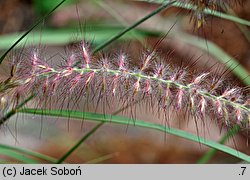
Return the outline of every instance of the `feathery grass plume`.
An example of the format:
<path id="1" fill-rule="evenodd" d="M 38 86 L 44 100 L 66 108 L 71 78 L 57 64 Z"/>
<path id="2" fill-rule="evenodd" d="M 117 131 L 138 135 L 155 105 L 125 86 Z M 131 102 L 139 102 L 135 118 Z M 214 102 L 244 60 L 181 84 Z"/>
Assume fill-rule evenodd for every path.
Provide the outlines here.
<path id="1" fill-rule="evenodd" d="M 190 10 L 191 16 L 191 21 L 193 21 L 195 25 L 196 28 L 199 29 L 204 26 L 204 25 L 206 22 L 206 18 L 207 16 L 205 12 L 204 12 L 206 9 L 214 11 L 222 12 L 223 10 L 227 8 L 227 6 L 231 7 L 231 8 L 239 6 L 243 6 L 244 0 L 180 0 L 176 2 L 183 3 L 184 6 L 188 4 L 190 4 L 195 8 L 194 12 L 193 10 Z"/>
<path id="2" fill-rule="evenodd" d="M 179 0 L 186 3 L 191 3 L 199 7 L 200 8 L 207 8 L 216 9 L 220 9 L 220 7 L 228 5 L 232 7 L 238 5 L 242 5 L 244 1 L 245 0 Z"/>
<path id="3" fill-rule="evenodd" d="M 19 84 L 14 88 L 13 99 L 25 97 L 29 94 L 36 94 L 39 99 L 39 103 L 43 103 L 57 99 L 62 108 L 70 108 L 69 106 L 65 107 L 66 101 L 76 104 L 83 98 L 91 100 L 97 107 L 101 100 L 105 102 L 104 106 L 109 106 L 111 99 L 117 99 L 123 104 L 126 102 L 135 102 L 142 99 L 150 103 L 150 107 L 155 108 L 165 113 L 169 108 L 173 109 L 177 112 L 187 108 L 191 115 L 202 120 L 207 115 L 214 115 L 218 121 L 228 127 L 238 124 L 243 128 L 247 128 L 249 124 L 250 114 L 250 99 L 244 88 L 234 87 L 228 83 L 230 82 L 214 76 L 208 72 L 197 74 L 188 70 L 188 67 L 184 68 L 175 68 L 169 63 L 170 57 L 166 58 L 158 56 L 156 50 L 150 51 L 145 51 L 139 60 L 139 66 L 132 65 L 129 61 L 130 57 L 125 53 L 121 53 L 110 56 L 105 55 L 101 56 L 96 55 L 92 55 L 90 44 L 83 40 L 73 48 L 68 50 L 68 55 L 63 58 L 65 63 L 55 67 L 48 64 L 46 60 L 38 50 L 33 50 L 27 53 L 27 55 L 14 59 L 13 64 L 15 71 L 12 78 L 12 83 Z"/>
<path id="4" fill-rule="evenodd" d="M 197 8 L 193 15 L 192 15 L 191 19 L 193 19 L 198 28 L 202 27 L 206 21 L 206 15 L 204 12 L 205 8 L 217 11 L 220 11 L 228 5 L 231 7 L 234 7 L 238 5 L 242 5 L 243 1 L 244 0 L 191 0 L 191 3 L 195 5 L 196 5 Z"/>

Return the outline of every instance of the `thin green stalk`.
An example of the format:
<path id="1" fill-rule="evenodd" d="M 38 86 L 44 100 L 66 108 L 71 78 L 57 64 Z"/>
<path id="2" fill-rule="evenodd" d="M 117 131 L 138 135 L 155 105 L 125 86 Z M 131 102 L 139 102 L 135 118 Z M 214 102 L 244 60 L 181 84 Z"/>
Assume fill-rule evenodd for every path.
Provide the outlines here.
<path id="1" fill-rule="evenodd" d="M 32 99 L 36 96 L 33 94 L 30 96 L 18 105 L 3 116 L 0 120 L 0 126 L 3 124 L 11 117 L 15 114 L 16 114 L 17 111 L 21 108 Z"/>
<path id="2" fill-rule="evenodd" d="M 94 133 L 100 128 L 98 127 L 100 127 L 106 122 L 102 122 L 98 124 L 92 129 L 84 136 L 65 154 L 57 161 L 57 164 L 60 164 L 66 159 L 85 141 Z"/>

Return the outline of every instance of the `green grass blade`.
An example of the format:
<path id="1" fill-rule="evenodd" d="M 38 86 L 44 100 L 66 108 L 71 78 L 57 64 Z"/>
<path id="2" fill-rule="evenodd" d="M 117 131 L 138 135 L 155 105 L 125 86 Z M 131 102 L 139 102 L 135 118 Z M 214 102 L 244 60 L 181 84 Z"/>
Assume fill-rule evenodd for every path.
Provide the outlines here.
<path id="1" fill-rule="evenodd" d="M 233 129 L 229 130 L 221 139 L 219 142 L 219 144 L 225 144 L 227 140 L 237 134 L 240 130 L 240 126 L 238 125 L 236 125 Z M 199 164 L 204 164 L 210 161 L 215 154 L 216 154 L 217 150 L 215 149 L 211 149 L 196 162 Z"/>
<path id="2" fill-rule="evenodd" d="M 57 164 L 60 164 L 72 154 L 81 144 L 85 141 L 97 130 L 105 123 L 103 122 L 102 122 L 98 124 L 85 135 L 73 146 L 70 150 L 57 161 Z"/>
<path id="3" fill-rule="evenodd" d="M 0 58 L 0 65 L 4 59 L 9 52 L 25 37 L 37 26 L 48 17 L 60 6 L 67 0 L 63 0 L 49 12 L 43 17 L 38 20 L 33 26 L 32 24 L 32 27 L 19 38 L 10 48 L 6 51 L 5 52 Z"/>
<path id="4" fill-rule="evenodd" d="M 250 21 L 243 19 L 242 19 L 238 17 L 223 13 L 224 12 L 219 12 L 215 10 L 212 10 L 208 8 L 207 7 L 204 11 L 205 14 L 207 14 L 224 19 L 237 23 L 248 26 L 250 26 Z M 172 4 L 172 6 L 177 7 L 184 8 L 184 9 L 196 11 L 197 9 L 197 7 L 189 3 L 181 2 L 176 2 Z M 171 2 L 171 0 L 137 0 L 140 1 L 162 4 L 162 3 Z"/>
<path id="5" fill-rule="evenodd" d="M 54 163 L 58 160 L 56 159 L 51 157 L 40 153 L 25 149 L 17 147 L 7 145 L 3 144 L 0 144 L 0 153 L 3 150 L 10 151 L 14 151 L 20 153 L 26 154 L 32 157 L 34 157 L 40 159 L 44 161 L 46 161 L 50 163 Z"/>
<path id="6" fill-rule="evenodd" d="M 69 116 L 74 119 L 82 120 L 84 116 L 85 120 L 101 122 L 119 124 L 125 125 L 129 125 L 141 127 L 149 129 L 152 129 L 170 134 L 184 138 L 199 143 L 226 153 L 243 160 L 249 162 L 250 162 L 250 156 L 231 148 L 213 141 L 205 139 L 205 138 L 197 136 L 181 130 L 173 128 L 163 126 L 163 125 L 147 122 L 140 120 L 136 120 L 132 122 L 129 118 L 124 117 L 120 116 L 114 116 L 106 114 L 100 114 L 88 112 L 73 111 L 61 110 L 56 110 L 36 109 L 23 109 L 18 112 L 23 113 L 24 113 L 40 115 L 44 115 L 60 117 L 69 117 Z"/>
<path id="7" fill-rule="evenodd" d="M 18 153 L 17 152 L 5 149 L 0 149 L 0 155 L 4 155 L 17 160 L 23 163 L 33 164 L 37 164 L 39 162 L 35 160 L 25 156 L 25 155 Z"/>

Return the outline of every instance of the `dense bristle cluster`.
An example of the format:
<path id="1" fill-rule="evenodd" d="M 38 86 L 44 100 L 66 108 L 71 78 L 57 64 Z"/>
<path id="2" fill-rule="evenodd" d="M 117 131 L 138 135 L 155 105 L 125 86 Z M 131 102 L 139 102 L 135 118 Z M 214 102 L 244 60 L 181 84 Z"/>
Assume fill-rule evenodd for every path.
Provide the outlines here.
<path id="1" fill-rule="evenodd" d="M 204 12 L 206 8 L 215 11 L 213 10 L 219 11 L 227 9 L 227 6 L 231 7 L 235 7 L 244 3 L 244 0 L 179 0 L 179 2 L 187 3 L 192 4 L 196 7 L 196 11 L 193 12 L 191 18 L 195 23 L 198 28 L 202 27 L 204 24 L 206 20 L 206 16 L 205 12 Z"/>
<path id="2" fill-rule="evenodd" d="M 243 0 L 178 0 L 180 1 L 188 3 L 191 3 L 197 5 L 198 7 L 211 8 L 219 8 L 226 5 L 233 6 L 239 5 L 243 3 L 245 1 Z"/>
<path id="3" fill-rule="evenodd" d="M 113 56 L 108 56 L 104 55 L 100 56 L 92 54 L 88 43 L 83 41 L 77 45 L 77 47 L 69 51 L 68 56 L 64 58 L 65 63 L 57 67 L 50 66 L 38 51 L 32 51 L 26 56 L 16 59 L 13 64 L 15 71 L 13 76 L 11 82 L 15 82 L 16 86 L 11 88 L 14 92 L 13 98 L 24 97 L 34 92 L 41 101 L 47 101 L 48 99 L 59 98 L 63 100 L 59 103 L 64 103 L 66 99 L 69 101 L 78 101 L 83 98 L 88 98 L 97 102 L 104 99 L 108 107 L 108 100 L 113 99 L 119 100 L 121 103 L 142 100 L 150 102 L 153 111 L 161 111 L 166 113 L 169 108 L 176 110 L 188 110 L 193 117 L 202 119 L 207 115 L 213 114 L 215 118 L 227 126 L 230 126 L 237 123 L 243 126 L 248 126 L 248 122 L 250 118 L 250 99 L 243 93 L 243 89 L 238 87 L 232 87 L 220 78 L 216 78 L 208 72 L 198 74 L 188 71 L 188 68 L 173 68 L 168 62 L 169 58 L 160 58 L 155 51 L 146 51 L 137 62 L 139 62 L 138 66 L 131 65 L 129 61 L 130 57 L 124 53 L 116 54 Z M 1 104 L 4 104 L 4 96 L 1 96 Z"/>

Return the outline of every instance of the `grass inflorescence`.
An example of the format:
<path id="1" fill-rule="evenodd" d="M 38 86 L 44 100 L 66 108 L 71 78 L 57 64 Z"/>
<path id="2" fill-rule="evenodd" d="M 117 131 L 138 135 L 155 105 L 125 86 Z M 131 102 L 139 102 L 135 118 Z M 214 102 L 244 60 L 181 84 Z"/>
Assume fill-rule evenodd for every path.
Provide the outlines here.
<path id="1" fill-rule="evenodd" d="M 119 53 L 112 55 L 93 55 L 89 43 L 82 41 L 74 47 L 68 50 L 68 56 L 61 58 L 65 63 L 57 67 L 53 67 L 47 63 L 44 57 L 36 50 L 31 51 L 25 55 L 17 58 L 13 57 L 13 61 L 12 69 L 14 69 L 11 79 L 3 82 L 1 86 L 5 86 L 6 91 L 11 90 L 13 98 L 20 102 L 19 97 L 24 97 L 30 94 L 36 94 L 39 99 L 39 103 L 43 103 L 50 104 L 49 100 L 62 100 L 62 106 L 68 101 L 78 102 L 83 98 L 96 101 L 96 107 L 101 100 L 105 100 L 107 107 L 110 103 L 109 100 L 113 98 L 117 99 L 122 104 L 135 102 L 141 99 L 149 102 L 152 109 L 160 110 L 166 114 L 169 108 L 173 108 L 176 112 L 188 109 L 188 112 L 194 117 L 203 120 L 206 115 L 214 115 L 219 122 L 229 127 L 238 124 L 244 127 L 248 127 L 250 116 L 250 100 L 244 88 L 236 87 L 226 84 L 229 82 L 208 72 L 198 74 L 189 70 L 188 67 L 181 67 L 175 68 L 170 62 L 172 57 L 160 57 L 155 50 L 146 50 L 137 61 L 140 65 L 132 65 L 130 61 L 132 57 L 125 53 Z M 6 85 L 8 82 L 16 86 Z M 7 99 L 3 95 L 1 99 Z"/>

